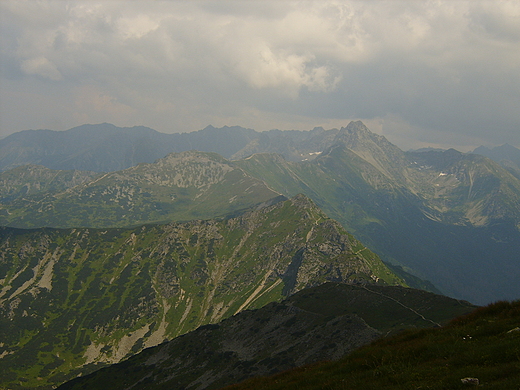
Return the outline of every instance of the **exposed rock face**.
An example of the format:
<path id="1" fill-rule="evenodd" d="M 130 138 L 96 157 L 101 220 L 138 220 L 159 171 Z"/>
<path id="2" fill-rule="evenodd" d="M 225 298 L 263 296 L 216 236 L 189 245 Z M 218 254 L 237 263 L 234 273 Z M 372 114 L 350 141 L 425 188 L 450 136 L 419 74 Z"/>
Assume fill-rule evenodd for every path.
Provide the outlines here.
<path id="1" fill-rule="evenodd" d="M 77 374 L 92 371 L 97 365 L 116 362 L 143 349 L 192 330 L 201 325 L 216 322 L 248 308 L 259 307 L 307 287 L 330 281 L 397 284 L 402 283 L 376 256 L 350 235 L 336 222 L 330 219 L 307 198 L 301 195 L 272 205 L 266 204 L 234 218 L 159 225 L 147 225 L 129 229 L 49 229 L 21 230 L 5 228 L 0 229 L 0 263 L 1 277 L 0 307 L 1 369 L 9 373 L 3 385 L 15 388 L 21 377 L 28 378 L 25 387 L 51 386 Z"/>

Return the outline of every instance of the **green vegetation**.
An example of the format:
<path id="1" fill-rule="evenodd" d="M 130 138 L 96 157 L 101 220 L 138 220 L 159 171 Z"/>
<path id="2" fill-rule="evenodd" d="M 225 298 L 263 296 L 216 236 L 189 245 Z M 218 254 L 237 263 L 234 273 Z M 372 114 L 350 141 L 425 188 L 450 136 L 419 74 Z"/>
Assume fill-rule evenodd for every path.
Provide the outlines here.
<path id="1" fill-rule="evenodd" d="M 338 361 L 305 366 L 270 377 L 254 378 L 243 383 L 227 387 L 226 390 L 286 390 L 325 389 L 352 390 L 389 389 L 402 390 L 428 389 L 437 390 L 460 389 L 476 387 L 462 382 L 463 378 L 478 378 L 481 387 L 488 389 L 517 389 L 520 381 L 520 301 L 510 302 L 503 301 L 478 309 L 470 314 L 456 319 L 444 327 L 436 329 L 408 330 L 395 336 L 378 340 L 367 346 L 363 347 Z"/>
<path id="2" fill-rule="evenodd" d="M 324 360 L 337 360 L 349 352 L 378 338 L 407 329 L 430 328 L 474 309 L 474 305 L 423 291 L 396 286 L 354 285 L 327 283 L 316 287 L 304 289 L 279 303 L 272 303 L 257 310 L 244 311 L 217 324 L 203 326 L 194 331 L 156 347 L 148 349 L 122 362 L 64 384 L 59 390 L 100 389 L 121 390 L 130 386 L 135 390 L 153 389 L 158 390 L 207 388 L 214 389 L 239 381 L 244 378 L 282 371 L 289 368 Z"/>
<path id="3" fill-rule="evenodd" d="M 382 137 L 369 131 L 361 122 L 351 122 L 347 127 L 337 130 L 316 129 L 311 132 L 274 132 L 259 138 L 251 132 L 237 143 L 248 146 L 231 154 L 241 158 L 258 151 L 279 151 L 291 156 L 291 162 L 276 154 L 255 154 L 238 161 L 229 161 L 216 154 L 192 151 L 172 154 L 155 162 L 97 176 L 74 185 L 69 173 L 24 167 L 0 173 L 5 195 L 0 204 L 0 224 L 19 228 L 54 227 L 125 227 L 148 223 L 159 223 L 237 215 L 245 209 L 283 194 L 286 198 L 302 193 L 309 197 L 330 217 L 338 221 L 352 234 L 387 263 L 414 275 L 409 277 L 401 273 L 409 284 L 481 304 L 501 299 L 515 299 L 520 295 L 519 270 L 514 266 L 520 249 L 520 180 L 496 163 L 479 155 L 465 154 L 452 150 L 405 153 Z M 30 189 L 18 177 L 28 178 Z M 64 179 L 51 180 L 53 175 Z"/>
<path id="4" fill-rule="evenodd" d="M 242 139 L 238 144 L 246 145 L 238 155 L 257 150 L 289 150 L 295 163 L 273 154 L 257 154 L 233 163 L 214 153 L 192 152 L 175 153 L 152 163 L 104 174 L 75 171 L 54 171 L 38 166 L 27 166 L 0 173 L 0 224 L 33 230 L 0 228 L 0 387 L 48 389 L 76 375 L 85 374 L 205 324 L 213 324 L 248 308 L 262 307 L 302 289 L 328 281 L 390 285 L 405 284 L 391 269 L 406 277 L 408 285 L 430 286 L 401 271 L 413 271 L 417 276 L 429 279 L 447 294 L 480 303 L 503 298 L 514 299 L 520 294 L 516 262 L 520 248 L 520 183 L 516 177 L 488 159 L 451 150 L 442 152 L 404 153 L 381 136 L 372 133 L 360 122 L 353 122 L 344 129 L 326 132 L 320 129 L 299 140 L 270 144 L 269 138 Z M 363 317 L 366 323 L 389 334 L 419 322 L 418 316 L 388 324 L 378 314 L 405 316 L 406 307 L 419 306 L 420 301 L 406 303 L 390 310 L 391 304 Z M 281 368 L 283 360 L 266 357 L 270 369 Z M 307 309 L 316 311 L 314 304 L 328 308 L 328 303 L 307 301 Z M 363 292 L 376 299 L 382 292 L 374 288 Z M 371 302 L 360 299 L 356 311 Z M 389 269 L 371 249 L 381 254 Z M 390 353 L 388 360 L 402 359 Z M 284 196 L 296 196 L 282 203 Z"/>
<path id="5" fill-rule="evenodd" d="M 312 161 L 289 162 L 276 155 L 259 154 L 235 163 L 251 175 L 263 180 L 273 189 L 287 196 L 304 193 L 332 218 L 336 219 L 351 233 L 385 261 L 432 283 L 426 283 L 407 277 L 406 283 L 482 304 L 499 299 L 515 299 L 520 295 L 519 272 L 515 265 L 520 249 L 520 181 L 496 163 L 481 156 L 465 154 L 452 150 L 441 152 L 404 153 L 385 139 L 370 132 L 358 121 L 339 131 L 334 144 Z"/>
<path id="6" fill-rule="evenodd" d="M 4 185 L 4 194 L 0 193 L 0 225 L 23 228 L 52 227 L 65 228 L 86 227 L 95 228 L 136 226 L 140 224 L 213 218 L 230 214 L 269 200 L 279 195 L 260 181 L 248 175 L 217 154 L 191 151 L 177 154 L 172 154 L 152 164 L 143 164 L 121 171 L 96 176 L 92 174 L 63 171 L 52 171 L 42 167 L 36 168 L 28 166 L 0 173 L 0 184 Z M 65 184 L 61 183 L 72 175 L 82 177 L 75 180 L 69 179 Z M 39 190 L 27 190 L 34 181 Z M 30 182 L 25 177 L 32 177 Z M 55 177 L 62 178 L 60 182 Z"/>
<path id="7" fill-rule="evenodd" d="M 257 208 L 232 218 L 159 225 L 147 225 L 123 229 L 46 229 L 23 230 L 8 228 L 0 228 L 0 273 L 2 277 L 0 295 L 0 351 L 1 385 L 11 388 L 48 388 L 69 378 L 121 360 L 143 349 L 192 330 L 204 324 L 217 322 L 247 308 L 256 308 L 280 299 L 304 288 L 332 280 L 353 283 L 362 281 L 377 284 L 403 284 L 402 280 L 397 277 L 372 253 L 368 251 L 336 222 L 330 219 L 307 198 L 301 195 L 288 200 Z"/>

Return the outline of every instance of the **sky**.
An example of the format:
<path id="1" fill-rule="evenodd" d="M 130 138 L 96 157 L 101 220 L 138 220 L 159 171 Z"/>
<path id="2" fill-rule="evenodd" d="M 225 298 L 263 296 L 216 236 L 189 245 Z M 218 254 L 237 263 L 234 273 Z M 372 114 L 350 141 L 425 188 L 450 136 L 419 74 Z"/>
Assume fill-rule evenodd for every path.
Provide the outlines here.
<path id="1" fill-rule="evenodd" d="M 121 127 L 143 125 L 165 133 L 196 131 L 210 125 L 217 127 L 236 125 L 261 131 L 277 128 L 307 130 L 320 126 L 326 129 L 344 127 L 352 120 L 362 120 L 373 132 L 383 135 L 404 150 L 429 146 L 469 151 L 480 145 L 493 146 L 507 143 L 520 148 L 520 1 L 432 1 L 410 0 L 320 1 L 218 0 L 207 1 L 77 0 L 1 0 L 0 8 L 0 137 L 26 129 L 64 130 L 83 124 L 108 122 Z"/>

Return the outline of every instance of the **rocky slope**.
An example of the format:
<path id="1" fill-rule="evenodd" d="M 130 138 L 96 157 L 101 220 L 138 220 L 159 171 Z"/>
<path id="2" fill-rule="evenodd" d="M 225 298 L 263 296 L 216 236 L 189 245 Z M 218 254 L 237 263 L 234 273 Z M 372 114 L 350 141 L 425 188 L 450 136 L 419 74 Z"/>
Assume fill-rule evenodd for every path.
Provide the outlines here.
<path id="1" fill-rule="evenodd" d="M 454 317 L 471 311 L 474 307 L 467 303 L 418 290 L 400 287 L 364 285 L 359 286 L 328 283 L 317 287 L 303 290 L 280 303 L 272 303 L 260 309 L 242 312 L 217 324 L 204 326 L 192 332 L 156 347 L 148 349 L 126 361 L 65 384 L 58 389 L 141 389 L 211 389 L 235 383 L 250 377 L 268 375 L 306 364 L 339 359 L 355 349 L 385 335 L 405 329 L 439 326 Z"/>
<path id="2" fill-rule="evenodd" d="M 290 161 L 277 154 L 255 154 L 241 160 L 229 161 L 215 154 L 190 151 L 171 155 L 152 164 L 143 164 L 125 170 L 109 173 L 80 185 L 60 191 L 51 190 L 29 194 L 17 192 L 0 205 L 0 224 L 18 227 L 93 227 L 126 226 L 152 222 L 223 216 L 282 194 L 288 198 L 302 192 L 314 200 L 319 207 L 382 257 L 385 261 L 430 281 L 445 294 L 480 304 L 502 299 L 514 299 L 520 296 L 518 254 L 520 250 L 520 180 L 492 160 L 473 154 L 464 154 L 454 150 L 442 151 L 433 150 L 420 153 L 403 152 L 383 137 L 370 132 L 362 122 L 352 122 L 339 130 L 316 129 L 307 133 L 305 139 L 296 137 L 298 132 L 274 132 L 261 142 L 243 140 L 249 148 L 246 154 L 255 150 L 276 150 L 277 143 L 270 141 L 280 136 L 279 150 L 308 156 L 307 161 Z M 423 288 L 429 285 L 419 281 L 415 286 Z M 0 174 L 0 178 L 12 174 L 8 171 Z"/>
<path id="3" fill-rule="evenodd" d="M 441 328 L 414 330 L 408 330 L 392 337 L 380 339 L 351 353 L 338 361 L 325 362 L 288 371 L 269 377 L 257 377 L 235 385 L 227 386 L 225 390 L 313 390 L 318 388 L 334 390 L 355 389 L 373 390 L 432 389 L 436 390 L 447 389 L 482 388 L 496 390 L 517 389 L 520 382 L 520 364 L 518 353 L 520 346 L 520 301 L 508 302 L 502 301 L 477 309 L 469 314 L 455 319 Z"/>
<path id="4" fill-rule="evenodd" d="M 94 176 L 84 173 L 82 181 L 76 180 L 76 186 L 44 186 L 47 191 L 42 190 L 35 192 L 14 191 L 0 203 L 0 225 L 25 228 L 40 227 L 119 227 L 137 225 L 143 223 L 213 218 L 231 213 L 271 199 L 279 195 L 258 179 L 251 177 L 217 154 L 192 151 L 180 153 L 173 153 L 151 164 L 143 164 L 120 171 Z M 23 186 L 18 181 L 25 180 L 27 187 L 31 183 L 24 179 L 36 168 L 27 166 L 0 173 L 0 182 L 5 183 L 6 190 Z M 81 174 L 67 171 L 52 171 L 40 168 L 40 181 L 44 181 L 49 176 L 79 176 Z"/>
<path id="5" fill-rule="evenodd" d="M 161 225 L 148 225 L 124 229 L 43 229 L 25 230 L 6 228 L 0 229 L 0 357 L 1 387 L 17 389 L 37 388 L 46 389 L 81 373 L 86 374 L 101 366 L 119 361 L 141 350 L 194 329 L 201 325 L 216 322 L 246 309 L 259 307 L 307 287 L 326 282 L 397 284 L 403 283 L 375 255 L 345 231 L 340 224 L 330 219 L 307 198 L 301 195 L 272 205 L 261 207 L 232 218 Z"/>

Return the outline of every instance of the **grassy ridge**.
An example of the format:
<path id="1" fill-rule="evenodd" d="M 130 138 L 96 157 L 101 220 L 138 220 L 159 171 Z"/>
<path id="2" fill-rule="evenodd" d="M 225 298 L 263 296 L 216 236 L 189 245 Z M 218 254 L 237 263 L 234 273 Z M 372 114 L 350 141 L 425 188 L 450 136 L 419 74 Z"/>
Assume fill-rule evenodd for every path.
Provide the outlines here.
<path id="1" fill-rule="evenodd" d="M 124 229 L 41 229 L 27 230 L 0 228 L 0 323 L 1 385 L 13 388 L 48 388 L 80 373 L 90 372 L 101 365 L 116 362 L 147 347 L 187 332 L 201 325 L 218 321 L 246 308 L 260 307 L 306 287 L 332 280 L 350 283 L 359 282 L 398 284 L 403 283 L 376 256 L 351 236 L 336 222 L 331 220 L 305 196 L 297 197 L 257 209 L 232 218 L 161 225 L 148 225 Z"/>
<path id="2" fill-rule="evenodd" d="M 226 390 L 286 390 L 299 389 L 362 390 L 379 389 L 412 390 L 419 389 L 445 390 L 469 388 L 460 380 L 468 377 L 477 378 L 481 386 L 487 389 L 518 389 L 520 379 L 520 301 L 508 302 L 502 301 L 477 310 L 468 315 L 457 318 L 444 327 L 437 329 L 409 330 L 395 336 L 379 340 L 352 353 L 338 362 L 322 363 L 285 372 L 272 377 L 256 378 L 237 385 L 226 387 Z"/>
<path id="3" fill-rule="evenodd" d="M 244 311 L 217 324 L 208 325 L 156 347 L 148 349 L 122 362 L 66 383 L 58 389 L 67 390 L 98 390 L 107 389 L 120 390 L 131 387 L 135 390 L 214 389 L 250 377 L 272 373 L 323 360 L 336 360 L 355 349 L 385 335 L 411 328 L 430 328 L 436 324 L 445 323 L 457 316 L 472 311 L 475 307 L 467 303 L 424 291 L 396 286 L 358 285 L 349 285 L 337 283 L 326 283 L 319 286 L 305 289 L 278 303 L 272 303 L 260 309 Z"/>
<path id="4" fill-rule="evenodd" d="M 261 181 L 248 175 L 217 154 L 190 151 L 171 155 L 150 164 L 143 164 L 124 170 L 96 176 L 69 171 L 53 171 L 42 167 L 36 168 L 28 166 L 0 173 L 0 184 L 9 189 L 0 191 L 0 225 L 24 228 L 49 227 L 69 228 L 78 227 L 122 227 L 135 226 L 139 224 L 214 218 L 245 209 L 278 196 L 277 192 L 270 189 Z M 40 190 L 26 190 L 33 182 Z M 20 177 L 28 177 L 29 179 L 20 181 Z"/>

